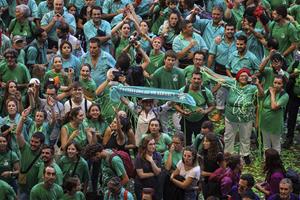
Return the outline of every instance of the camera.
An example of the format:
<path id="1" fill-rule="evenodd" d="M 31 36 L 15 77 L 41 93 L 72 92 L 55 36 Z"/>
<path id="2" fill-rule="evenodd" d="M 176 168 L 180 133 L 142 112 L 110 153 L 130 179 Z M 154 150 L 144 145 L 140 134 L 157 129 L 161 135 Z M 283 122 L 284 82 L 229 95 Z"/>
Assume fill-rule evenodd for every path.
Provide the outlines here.
<path id="1" fill-rule="evenodd" d="M 119 81 L 119 77 L 124 76 L 124 73 L 121 71 L 112 71 L 112 73 L 114 77 L 112 81 Z"/>
<path id="2" fill-rule="evenodd" d="M 136 44 L 139 39 L 138 37 L 138 33 L 136 32 L 134 32 L 129 38 L 129 43 L 132 45 Z"/>

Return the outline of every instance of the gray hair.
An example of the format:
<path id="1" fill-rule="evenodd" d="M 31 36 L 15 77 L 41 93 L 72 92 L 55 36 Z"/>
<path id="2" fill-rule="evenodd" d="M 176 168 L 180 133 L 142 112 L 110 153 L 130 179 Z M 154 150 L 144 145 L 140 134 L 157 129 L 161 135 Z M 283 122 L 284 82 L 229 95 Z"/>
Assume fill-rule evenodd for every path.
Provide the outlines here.
<path id="1" fill-rule="evenodd" d="M 19 4 L 21 5 L 17 5 L 16 8 L 16 9 L 20 9 L 23 14 L 24 18 L 30 17 L 31 13 L 31 10 L 30 9 L 27 5 L 23 4 Z"/>
<path id="2" fill-rule="evenodd" d="M 285 178 L 281 180 L 280 183 L 281 184 L 288 184 L 291 190 L 293 188 L 293 184 L 291 180 L 289 178 Z"/>

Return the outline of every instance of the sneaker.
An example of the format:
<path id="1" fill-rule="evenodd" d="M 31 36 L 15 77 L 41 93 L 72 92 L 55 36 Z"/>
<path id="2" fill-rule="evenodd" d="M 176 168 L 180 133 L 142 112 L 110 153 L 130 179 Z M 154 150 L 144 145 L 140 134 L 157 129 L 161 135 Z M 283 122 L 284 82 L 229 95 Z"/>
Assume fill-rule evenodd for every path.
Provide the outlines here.
<path id="1" fill-rule="evenodd" d="M 286 139 L 284 143 L 282 144 L 282 148 L 287 149 L 289 149 L 293 144 L 293 140 L 291 139 Z"/>
<path id="2" fill-rule="evenodd" d="M 244 156 L 243 159 L 246 165 L 250 165 L 251 164 L 251 160 L 249 154 L 248 156 Z"/>

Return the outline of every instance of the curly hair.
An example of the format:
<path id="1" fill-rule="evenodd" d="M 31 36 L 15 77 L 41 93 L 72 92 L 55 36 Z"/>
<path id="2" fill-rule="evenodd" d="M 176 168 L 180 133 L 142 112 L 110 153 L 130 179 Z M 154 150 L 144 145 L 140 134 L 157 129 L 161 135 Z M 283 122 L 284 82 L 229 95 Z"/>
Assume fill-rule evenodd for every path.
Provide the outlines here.
<path id="1" fill-rule="evenodd" d="M 96 156 L 97 151 L 98 152 L 102 152 L 104 148 L 102 144 L 96 143 L 98 144 L 90 144 L 86 146 L 83 152 L 83 157 L 88 160 L 95 156 Z"/>

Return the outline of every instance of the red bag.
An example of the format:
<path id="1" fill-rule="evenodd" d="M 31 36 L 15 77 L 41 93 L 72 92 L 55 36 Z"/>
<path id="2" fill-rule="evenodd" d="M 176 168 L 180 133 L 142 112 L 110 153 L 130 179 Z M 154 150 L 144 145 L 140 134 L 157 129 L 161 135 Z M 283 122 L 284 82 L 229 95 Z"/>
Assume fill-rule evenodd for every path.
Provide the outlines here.
<path id="1" fill-rule="evenodd" d="M 110 157 L 109 162 L 111 166 L 113 157 L 118 156 L 120 157 L 123 162 L 123 164 L 125 168 L 125 170 L 129 178 L 135 178 L 136 174 L 136 171 L 132 160 L 130 156 L 127 152 L 120 150 L 116 151 L 113 151 L 113 153 Z"/>

